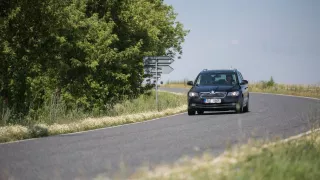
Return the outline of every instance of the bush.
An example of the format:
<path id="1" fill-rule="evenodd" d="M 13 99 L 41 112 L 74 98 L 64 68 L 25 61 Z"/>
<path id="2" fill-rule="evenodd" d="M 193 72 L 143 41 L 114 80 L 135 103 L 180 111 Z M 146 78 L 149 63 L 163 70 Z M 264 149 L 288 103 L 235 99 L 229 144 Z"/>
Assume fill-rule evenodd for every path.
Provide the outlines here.
<path id="1" fill-rule="evenodd" d="M 31 133 L 31 137 L 37 138 L 38 137 L 44 137 L 49 135 L 49 133 L 47 125 L 43 124 L 39 124 L 35 125 L 30 129 Z"/>
<path id="2" fill-rule="evenodd" d="M 274 86 L 275 84 L 273 77 L 271 76 L 270 80 L 267 82 L 267 86 L 270 87 Z"/>
<path id="3" fill-rule="evenodd" d="M 275 85 L 275 83 L 273 78 L 272 75 L 269 81 L 262 81 L 260 82 L 262 87 L 262 89 L 266 89 L 272 87 L 276 86 Z"/>

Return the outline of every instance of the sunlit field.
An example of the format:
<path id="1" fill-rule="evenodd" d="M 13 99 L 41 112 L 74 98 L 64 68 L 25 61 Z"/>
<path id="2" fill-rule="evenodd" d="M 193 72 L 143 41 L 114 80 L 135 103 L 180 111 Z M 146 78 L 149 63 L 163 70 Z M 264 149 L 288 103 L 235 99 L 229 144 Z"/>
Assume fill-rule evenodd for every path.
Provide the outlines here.
<path id="1" fill-rule="evenodd" d="M 269 93 L 282 94 L 300 96 L 319 98 L 320 98 L 320 85 L 299 85 L 281 84 L 273 83 L 269 81 L 260 81 L 262 82 L 249 83 L 249 91 L 254 92 L 260 92 Z M 183 88 L 189 88 L 192 86 L 187 85 L 187 80 L 183 80 L 179 81 L 169 81 L 161 87 Z"/>

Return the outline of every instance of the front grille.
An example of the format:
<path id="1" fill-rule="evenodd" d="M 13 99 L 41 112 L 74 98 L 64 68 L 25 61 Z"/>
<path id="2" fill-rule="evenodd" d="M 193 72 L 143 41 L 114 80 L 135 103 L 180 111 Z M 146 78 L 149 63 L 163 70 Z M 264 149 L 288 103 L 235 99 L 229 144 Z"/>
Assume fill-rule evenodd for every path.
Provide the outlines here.
<path id="1" fill-rule="evenodd" d="M 225 97 L 227 93 L 225 92 L 216 92 L 212 94 L 213 93 L 207 92 L 202 92 L 201 94 L 200 92 L 200 97 L 203 98 L 224 98 Z"/>

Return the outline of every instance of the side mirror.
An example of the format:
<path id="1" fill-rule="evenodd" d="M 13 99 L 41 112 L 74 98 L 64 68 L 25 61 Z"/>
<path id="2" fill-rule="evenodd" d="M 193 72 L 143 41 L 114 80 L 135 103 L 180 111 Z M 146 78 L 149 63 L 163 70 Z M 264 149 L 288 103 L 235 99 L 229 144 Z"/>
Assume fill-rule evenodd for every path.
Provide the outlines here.
<path id="1" fill-rule="evenodd" d="M 245 85 L 249 83 L 248 82 L 247 80 L 242 80 L 242 81 L 241 85 Z"/>
<path id="2" fill-rule="evenodd" d="M 188 80 L 187 85 L 193 86 L 193 81 L 189 81 Z"/>

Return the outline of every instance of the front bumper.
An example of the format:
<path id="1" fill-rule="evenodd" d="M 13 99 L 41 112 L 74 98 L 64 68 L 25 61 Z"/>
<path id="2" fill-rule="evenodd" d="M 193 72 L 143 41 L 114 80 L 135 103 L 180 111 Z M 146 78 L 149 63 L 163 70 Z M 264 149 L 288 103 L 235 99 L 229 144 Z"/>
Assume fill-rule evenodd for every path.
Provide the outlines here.
<path id="1" fill-rule="evenodd" d="M 197 97 L 188 97 L 188 110 L 192 110 L 197 111 L 197 110 L 206 111 L 219 111 L 232 110 L 236 110 L 237 106 L 239 106 L 240 102 L 240 98 L 239 97 L 235 97 L 227 96 L 223 98 L 219 98 L 221 99 L 221 103 L 205 103 L 203 98 Z"/>

